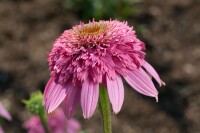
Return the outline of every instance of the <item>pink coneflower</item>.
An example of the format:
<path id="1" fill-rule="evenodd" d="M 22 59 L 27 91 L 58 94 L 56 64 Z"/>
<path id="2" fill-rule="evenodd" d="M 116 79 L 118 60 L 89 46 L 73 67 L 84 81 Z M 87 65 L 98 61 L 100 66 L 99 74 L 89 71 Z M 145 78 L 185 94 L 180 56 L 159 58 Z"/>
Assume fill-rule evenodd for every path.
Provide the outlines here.
<path id="1" fill-rule="evenodd" d="M 138 39 L 133 28 L 128 26 L 126 22 L 121 22 L 114 20 L 116 21 L 108 21 L 90 22 L 87 24 L 80 23 L 82 24 L 75 26 L 71 29 L 64 32 L 55 42 L 52 50 L 49 54 L 49 64 L 51 72 L 51 77 L 45 88 L 44 97 L 44 104 L 47 112 L 51 112 L 55 109 L 62 103 L 67 117 L 70 118 L 74 113 L 79 103 L 81 103 L 84 118 L 88 118 L 92 116 L 96 108 L 99 96 L 99 84 L 102 83 L 107 89 L 109 97 L 114 113 L 118 113 L 122 106 L 124 98 L 124 89 L 121 77 L 122 75 L 127 82 L 127 83 L 140 93 L 158 99 L 158 93 L 153 83 L 149 74 L 153 76 L 160 85 L 163 84 L 158 75 L 151 65 L 144 60 L 145 56 L 145 44 Z"/>
<path id="2" fill-rule="evenodd" d="M 48 115 L 47 120 L 47 124 L 48 128 L 51 133 L 78 133 L 76 132 L 80 131 L 81 126 L 79 122 L 78 121 L 74 119 L 66 120 L 64 115 L 63 110 L 58 108 L 52 113 Z M 45 129 L 44 129 L 41 121 L 39 117 L 38 116 L 34 116 L 29 119 L 29 120 L 24 123 L 24 128 L 28 129 L 28 133 L 45 133 Z"/>

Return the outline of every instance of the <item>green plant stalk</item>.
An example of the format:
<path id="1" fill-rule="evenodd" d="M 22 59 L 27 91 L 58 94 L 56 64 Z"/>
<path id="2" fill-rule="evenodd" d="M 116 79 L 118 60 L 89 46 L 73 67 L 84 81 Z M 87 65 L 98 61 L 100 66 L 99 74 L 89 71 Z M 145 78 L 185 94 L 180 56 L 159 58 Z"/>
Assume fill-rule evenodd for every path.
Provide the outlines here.
<path id="1" fill-rule="evenodd" d="M 104 133 L 112 133 L 111 120 L 111 116 L 110 105 L 108 95 L 106 87 L 105 89 L 101 84 L 100 86 L 100 91 L 99 106 L 99 111 L 100 111 L 103 122 L 103 125 Z"/>
<path id="2" fill-rule="evenodd" d="M 42 111 L 40 111 L 39 116 L 43 126 L 45 130 L 45 133 L 49 133 L 48 127 L 47 124 L 47 118 L 44 110 Z"/>

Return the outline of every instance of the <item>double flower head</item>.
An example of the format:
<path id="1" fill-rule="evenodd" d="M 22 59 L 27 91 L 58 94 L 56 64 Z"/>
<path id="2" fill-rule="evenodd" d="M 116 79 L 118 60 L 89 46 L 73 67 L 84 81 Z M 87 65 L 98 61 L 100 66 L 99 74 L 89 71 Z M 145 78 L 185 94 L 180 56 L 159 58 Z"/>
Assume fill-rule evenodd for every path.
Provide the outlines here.
<path id="1" fill-rule="evenodd" d="M 75 26 L 71 29 L 67 30 L 54 42 L 52 50 L 49 54 L 48 60 L 49 62 L 49 67 L 51 71 L 51 77 L 46 86 L 44 94 L 44 104 L 47 112 L 53 112 L 61 103 L 67 118 L 71 118 L 77 108 L 78 105 L 81 104 L 84 118 L 90 118 L 94 112 L 98 102 L 99 96 L 99 84 L 102 84 L 107 90 L 110 102 L 114 113 L 118 113 L 122 106 L 124 98 L 124 88 L 122 78 L 123 77 L 128 84 L 137 91 L 142 94 L 158 99 L 158 93 L 152 81 L 151 76 L 161 85 L 164 84 L 159 77 L 157 73 L 151 65 L 145 61 L 145 44 L 137 38 L 136 34 L 133 28 L 128 26 L 126 22 L 120 22 L 116 20 L 111 21 L 99 21 L 97 22 L 93 21 L 86 24 L 81 23 L 80 25 Z"/>

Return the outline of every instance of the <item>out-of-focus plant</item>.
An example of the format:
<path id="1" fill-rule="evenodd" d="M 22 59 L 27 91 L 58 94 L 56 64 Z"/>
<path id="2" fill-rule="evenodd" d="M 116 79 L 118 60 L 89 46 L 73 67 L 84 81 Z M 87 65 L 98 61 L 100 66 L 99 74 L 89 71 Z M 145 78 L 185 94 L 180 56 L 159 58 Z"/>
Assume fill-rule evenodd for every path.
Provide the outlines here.
<path id="1" fill-rule="evenodd" d="M 24 104 L 25 103 L 27 110 L 31 113 L 35 115 L 38 115 L 46 132 L 48 132 L 47 124 L 47 120 L 43 105 L 42 104 L 43 97 L 41 92 L 37 91 L 39 92 L 36 92 L 32 93 L 29 100 L 23 100 Z"/>
<path id="2" fill-rule="evenodd" d="M 27 129 L 28 131 L 28 133 L 76 133 L 79 131 L 80 131 L 81 126 L 79 122 L 77 120 L 73 119 L 67 120 L 65 117 L 63 110 L 59 108 L 50 114 L 46 115 L 42 102 L 43 96 L 41 92 L 33 92 L 29 100 L 25 100 L 23 101 L 25 104 L 28 111 L 34 115 L 28 120 L 24 123 L 23 127 Z M 81 131 L 84 133 L 86 132 Z"/>
<path id="3" fill-rule="evenodd" d="M 11 116 L 6 110 L 0 102 L 0 121 L 4 119 L 1 118 L 4 118 L 10 121 L 12 120 L 12 117 Z M 0 125 L 0 133 L 4 133 L 3 129 L 2 129 Z"/>
<path id="4" fill-rule="evenodd" d="M 138 0 L 114 0 L 116 1 L 110 0 L 64 0 L 64 7 L 78 14 L 79 18 L 83 20 L 90 20 L 93 18 L 95 18 L 95 20 L 106 19 L 124 19 L 129 16 L 135 12 L 139 12 L 137 11 L 141 10 L 134 5 L 140 1 Z"/>

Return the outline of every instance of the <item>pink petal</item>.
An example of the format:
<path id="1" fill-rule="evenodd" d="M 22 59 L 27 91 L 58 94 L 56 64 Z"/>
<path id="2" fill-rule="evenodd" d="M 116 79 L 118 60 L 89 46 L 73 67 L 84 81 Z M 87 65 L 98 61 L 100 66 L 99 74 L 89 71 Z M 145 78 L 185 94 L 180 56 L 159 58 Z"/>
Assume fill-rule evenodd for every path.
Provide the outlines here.
<path id="1" fill-rule="evenodd" d="M 127 73 L 124 77 L 125 79 L 128 83 L 129 84 L 137 91 L 142 94 L 153 97 L 155 97 L 157 101 L 158 97 L 158 93 L 153 83 L 150 78 L 143 69 L 139 68 L 141 69 L 136 69 Z"/>
<path id="2" fill-rule="evenodd" d="M 63 86 L 59 84 L 55 83 L 54 79 L 52 78 L 51 77 L 47 84 L 44 92 L 44 102 L 45 108 L 47 111 L 49 113 L 55 110 L 60 104 L 62 102 L 66 96 L 66 92 L 70 86 L 70 84 L 66 84 L 66 86 Z"/>
<path id="3" fill-rule="evenodd" d="M 112 79 L 108 78 L 108 75 L 106 78 L 107 82 L 107 86 L 109 98 L 111 102 L 113 109 L 114 113 L 118 113 L 120 110 L 122 106 L 124 98 L 124 90 L 123 83 L 120 76 L 118 75 L 117 74 L 115 80 L 110 80 Z"/>
<path id="4" fill-rule="evenodd" d="M 0 116 L 8 120 L 11 120 L 12 119 L 10 114 L 6 111 L 2 104 L 0 102 Z"/>
<path id="5" fill-rule="evenodd" d="M 76 86 L 72 87 L 68 90 L 67 95 L 64 100 L 63 106 L 64 110 L 64 112 L 67 118 L 70 119 L 72 117 L 76 110 L 78 105 L 80 102 L 81 88 L 80 89 L 79 85 L 76 84 Z"/>
<path id="6" fill-rule="evenodd" d="M 81 96 L 81 104 L 83 112 L 84 119 L 85 118 L 90 118 L 94 112 L 96 108 L 98 100 L 99 94 L 99 86 L 98 82 L 94 83 L 92 80 L 86 79 L 83 83 L 82 87 Z"/>
<path id="7" fill-rule="evenodd" d="M 155 70 L 149 63 L 145 61 L 143 65 L 144 68 L 154 77 L 161 87 L 162 83 L 163 85 L 164 83 L 160 78 L 158 74 Z"/>
<path id="8" fill-rule="evenodd" d="M 50 88 L 52 83 L 54 82 L 54 78 L 50 78 L 45 88 L 44 93 L 43 104 L 45 104 L 45 100 L 47 95 L 48 92 L 49 94 L 49 88 Z"/>

